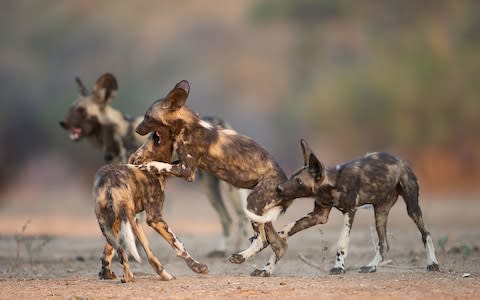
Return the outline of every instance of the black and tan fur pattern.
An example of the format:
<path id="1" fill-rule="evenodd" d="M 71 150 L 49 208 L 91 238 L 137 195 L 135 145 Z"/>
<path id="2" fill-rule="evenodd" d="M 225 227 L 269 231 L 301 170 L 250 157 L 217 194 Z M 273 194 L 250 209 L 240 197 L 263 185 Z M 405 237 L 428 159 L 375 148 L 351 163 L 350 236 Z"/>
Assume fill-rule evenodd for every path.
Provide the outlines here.
<path id="1" fill-rule="evenodd" d="M 207 273 L 208 269 L 206 265 L 200 263 L 193 259 L 169 227 L 162 215 L 164 197 L 165 175 L 150 171 L 143 167 L 129 164 L 109 164 L 100 168 L 95 177 L 94 189 L 95 211 L 100 228 L 107 241 L 102 257 L 102 267 L 99 273 L 100 279 L 116 279 L 115 275 L 111 269 L 111 261 L 116 250 L 123 266 L 123 273 L 122 282 L 132 282 L 134 278 L 128 264 L 127 249 L 138 260 L 140 260 L 135 245 L 133 235 L 137 238 L 145 251 L 149 262 L 155 271 L 160 275 L 162 280 L 170 280 L 175 278 L 166 271 L 160 262 L 153 254 L 141 225 L 137 223 L 135 214 L 145 210 L 147 217 L 147 224 L 162 236 L 176 252 L 177 256 L 181 257 L 194 272 L 201 273 Z M 170 162 L 173 149 L 173 141 L 168 129 L 164 128 L 152 133 L 150 137 L 138 151 L 155 153 L 155 159 L 159 161 Z"/>
<path id="2" fill-rule="evenodd" d="M 106 73 L 99 77 L 94 86 L 92 92 L 89 92 L 81 80 L 77 76 L 76 80 L 79 92 L 79 97 L 72 105 L 60 124 L 63 128 L 70 131 L 70 138 L 74 141 L 78 141 L 85 138 L 103 151 L 105 162 L 126 162 L 129 155 L 139 147 L 146 139 L 134 133 L 134 129 L 140 122 L 142 118 L 132 118 L 122 113 L 114 108 L 110 105 L 117 93 L 118 89 L 118 84 L 116 79 L 111 73 Z"/>
<path id="3" fill-rule="evenodd" d="M 272 246 L 274 253 L 265 267 L 252 273 L 255 276 L 269 276 L 273 271 L 275 265 L 285 253 L 287 246 L 284 240 L 279 237 L 271 222 L 287 209 L 292 202 L 278 195 L 275 188 L 287 179 L 283 171 L 270 154 L 253 140 L 230 129 L 219 129 L 202 120 L 192 111 L 184 105 L 189 94 L 190 88 L 188 81 L 181 81 L 171 90 L 165 98 L 155 101 L 146 113 L 144 119 L 136 129 L 137 133 L 144 135 L 163 126 L 171 128 L 175 136 L 175 140 L 179 162 L 174 164 L 150 163 L 149 166 L 162 170 L 170 175 L 182 177 L 190 181 L 194 181 L 196 168 L 200 168 L 237 187 L 252 190 L 248 197 L 245 212 L 252 221 L 252 226 L 258 239 L 247 249 L 230 257 L 231 263 L 242 263 L 268 244 Z"/>
<path id="4" fill-rule="evenodd" d="M 135 133 L 134 129 L 141 121 L 143 117 L 132 118 L 110 106 L 118 91 L 118 83 L 114 75 L 110 73 L 105 73 L 98 78 L 91 93 L 77 76 L 76 81 L 79 93 L 79 97 L 72 105 L 60 124 L 65 129 L 70 131 L 70 138 L 74 141 L 79 141 L 85 138 L 103 151 L 105 163 L 116 162 L 126 163 L 129 156 L 145 142 L 145 137 Z M 201 172 L 202 184 L 208 199 L 218 214 L 222 227 L 222 237 L 217 248 L 209 253 L 208 257 L 225 257 L 227 248 L 239 249 L 241 242 L 247 238 L 248 221 L 243 213 L 241 204 L 242 198 L 246 198 L 245 192 L 226 184 L 207 172 Z M 239 229 L 232 234 L 233 221 L 226 207 L 225 200 L 230 201 L 235 212 Z M 230 128 L 229 124 L 218 118 L 210 117 L 204 119 L 218 128 Z"/>
<path id="5" fill-rule="evenodd" d="M 277 188 L 278 193 L 284 197 L 291 199 L 302 197 L 315 197 L 315 210 L 299 220 L 288 225 L 279 234 L 285 239 L 300 231 L 315 225 L 326 223 L 332 206 L 344 213 L 344 226 L 337 245 L 336 262 L 334 267 L 330 270 L 330 274 L 340 274 L 345 272 L 344 261 L 348 253 L 349 235 L 357 208 L 367 204 L 373 205 L 378 239 L 378 243 L 375 256 L 369 264 L 360 268 L 361 273 L 375 272 L 378 265 L 385 259 L 385 255 L 389 248 L 386 228 L 389 211 L 397 200 L 398 196 L 402 196 L 406 204 L 408 214 L 418 227 L 427 253 L 427 271 L 439 271 L 439 266 L 436 257 L 432 239 L 424 224 L 420 207 L 418 202 L 419 192 L 419 187 L 416 176 L 409 165 L 404 161 L 388 153 L 370 153 L 363 157 L 327 169 L 311 151 L 307 143 L 303 139 L 301 142 L 304 159 L 304 167 L 291 176 L 289 180 L 281 184 Z"/>

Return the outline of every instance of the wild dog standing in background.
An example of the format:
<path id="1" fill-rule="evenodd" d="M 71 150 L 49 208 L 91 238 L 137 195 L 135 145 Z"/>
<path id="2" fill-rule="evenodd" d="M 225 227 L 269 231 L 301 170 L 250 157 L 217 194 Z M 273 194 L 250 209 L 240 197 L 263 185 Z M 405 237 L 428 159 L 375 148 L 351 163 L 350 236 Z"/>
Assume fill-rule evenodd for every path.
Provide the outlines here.
<path id="1" fill-rule="evenodd" d="M 179 162 L 174 164 L 169 164 L 152 162 L 148 164 L 149 168 L 161 170 L 167 174 L 184 178 L 190 181 L 194 180 L 196 168 L 200 168 L 237 187 L 252 190 L 247 199 L 246 214 L 251 220 L 257 239 L 245 250 L 230 257 L 231 263 L 242 263 L 270 243 L 274 252 L 265 268 L 253 271 L 252 276 L 270 276 L 276 264 L 284 254 L 287 248 L 286 242 L 278 236 L 271 222 L 287 209 L 292 201 L 278 195 L 275 189 L 277 185 L 284 182 L 287 178 L 284 172 L 270 154 L 253 140 L 230 129 L 219 129 L 202 120 L 192 111 L 184 105 L 189 94 L 190 88 L 188 81 L 181 81 L 169 92 L 165 98 L 155 101 L 147 111 L 143 120 L 136 130 L 139 134 L 144 135 L 166 125 L 173 131 Z"/>
<path id="2" fill-rule="evenodd" d="M 104 158 L 106 162 L 126 162 L 129 155 L 139 147 L 146 139 L 134 133 L 134 128 L 140 123 L 141 118 L 132 119 L 114 108 L 110 105 L 116 95 L 118 90 L 118 86 L 116 78 L 111 73 L 106 73 L 98 78 L 91 93 L 87 89 L 77 76 L 76 80 L 80 97 L 74 102 L 69 111 L 60 123 L 63 128 L 70 131 L 70 137 L 74 142 L 86 138 L 95 145 L 101 148 L 104 154 Z"/>
<path id="3" fill-rule="evenodd" d="M 79 94 L 79 98 L 74 102 L 69 111 L 60 123 L 63 128 L 70 131 L 70 138 L 74 141 L 79 141 L 85 137 L 93 144 L 103 150 L 105 163 L 118 162 L 126 163 L 128 156 L 144 143 L 145 138 L 133 131 L 141 121 L 143 117 L 132 118 L 110 106 L 118 91 L 118 84 L 116 78 L 111 73 L 105 73 L 98 78 L 91 93 L 87 89 L 80 79 L 76 78 Z M 216 177 L 203 171 L 201 175 L 203 185 L 208 198 L 220 218 L 223 235 L 217 248 L 209 253 L 209 257 L 225 256 L 227 247 L 239 249 L 240 242 L 247 239 L 247 220 L 242 210 L 242 198 L 246 198 L 245 192 L 219 181 Z M 239 228 L 235 235 L 232 235 L 232 219 L 229 214 L 224 201 L 225 196 L 231 202 L 237 216 Z M 228 124 L 217 118 L 211 117 L 206 120 L 218 127 L 230 128 Z"/>
<path id="4" fill-rule="evenodd" d="M 330 270 L 330 274 L 340 274 L 345 272 L 344 261 L 348 253 L 349 237 L 355 214 L 358 207 L 368 204 L 372 204 L 374 208 L 376 228 L 378 237 L 378 243 L 375 256 L 369 264 L 360 268 L 361 273 L 375 272 L 378 264 L 385 259 L 385 255 L 389 248 L 386 225 L 390 210 L 400 195 L 404 199 L 409 217 L 415 222 L 421 234 L 423 243 L 427 254 L 427 271 L 439 271 L 439 266 L 435 254 L 433 241 L 423 222 L 422 213 L 418 202 L 419 192 L 419 187 L 417 179 L 410 166 L 402 160 L 388 153 L 370 153 L 363 157 L 327 169 L 311 151 L 307 143 L 303 139 L 301 142 L 304 160 L 304 167 L 297 172 L 286 182 L 279 185 L 277 189 L 279 194 L 290 199 L 302 197 L 315 197 L 315 210 L 297 221 L 285 226 L 280 235 L 285 239 L 297 232 L 318 224 L 323 224 L 327 222 L 329 213 L 333 206 L 342 212 L 344 216 L 344 225 L 337 246 L 335 266 Z"/>
<path id="5" fill-rule="evenodd" d="M 162 215 L 164 196 L 165 176 L 161 173 L 148 171 L 144 167 L 128 164 L 109 164 L 100 168 L 95 177 L 93 192 L 95 201 L 95 211 L 100 228 L 107 241 L 102 256 L 102 267 L 98 277 L 102 279 L 116 279 L 115 275 L 111 269 L 111 262 L 116 250 L 124 271 L 122 282 L 129 282 L 135 280 L 130 270 L 126 251 L 130 252 L 137 261 L 141 261 L 135 246 L 135 236 L 141 244 L 144 249 L 150 264 L 163 280 L 170 280 L 175 278 L 165 270 L 160 262 L 154 255 L 150 247 L 141 225 L 137 223 L 135 214 L 145 210 L 147 217 L 147 224 L 160 234 L 170 245 L 179 257 L 183 258 L 187 264 L 196 273 L 207 273 L 208 269 L 206 265 L 200 263 L 193 259 L 169 227 Z M 151 134 L 149 139 L 136 151 L 154 153 L 150 157 L 162 162 L 170 162 L 173 150 L 173 140 L 167 128 L 161 128 L 156 132 Z"/>

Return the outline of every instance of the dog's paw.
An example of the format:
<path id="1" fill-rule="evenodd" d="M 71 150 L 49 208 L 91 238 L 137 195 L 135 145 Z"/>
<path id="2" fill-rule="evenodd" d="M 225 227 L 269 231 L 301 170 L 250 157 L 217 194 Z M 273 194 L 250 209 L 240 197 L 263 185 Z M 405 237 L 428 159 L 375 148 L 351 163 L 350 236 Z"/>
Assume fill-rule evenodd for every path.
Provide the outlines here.
<path id="1" fill-rule="evenodd" d="M 271 274 L 265 270 L 263 269 L 256 269 L 249 275 L 256 277 L 270 277 Z"/>
<path id="2" fill-rule="evenodd" d="M 332 275 L 338 275 L 343 274 L 345 273 L 345 269 L 344 268 L 336 267 L 332 267 L 334 268 L 330 269 L 329 274 Z"/>
<path id="3" fill-rule="evenodd" d="M 109 269 L 105 269 L 101 268 L 103 269 L 98 273 L 99 279 L 104 280 L 113 280 L 117 278 L 114 272 L 113 272 Z"/>
<path id="4" fill-rule="evenodd" d="M 376 272 L 376 266 L 363 266 L 359 269 L 359 273 L 372 273 Z"/>
<path id="5" fill-rule="evenodd" d="M 218 250 L 214 250 L 210 252 L 207 255 L 208 258 L 222 258 L 226 257 L 226 251 Z"/>
<path id="6" fill-rule="evenodd" d="M 173 275 L 172 275 L 164 270 L 160 276 L 162 281 L 167 281 L 174 280 L 177 278 Z"/>
<path id="7" fill-rule="evenodd" d="M 208 266 L 204 264 L 200 263 L 197 263 L 191 267 L 192 270 L 197 273 L 202 274 L 207 274 L 208 272 Z"/>
<path id="8" fill-rule="evenodd" d="M 433 264 L 427 266 L 427 271 L 430 272 L 440 272 L 440 269 L 438 264 L 434 263 L 431 263 Z"/>
<path id="9" fill-rule="evenodd" d="M 243 255 L 239 254 L 232 254 L 229 259 L 230 262 L 236 264 L 240 264 L 245 262 L 245 257 Z"/>
<path id="10" fill-rule="evenodd" d="M 129 273 L 126 273 L 122 276 L 121 281 L 123 283 L 127 283 L 134 282 L 135 280 L 135 279 L 132 273 L 131 272 L 127 272 Z"/>

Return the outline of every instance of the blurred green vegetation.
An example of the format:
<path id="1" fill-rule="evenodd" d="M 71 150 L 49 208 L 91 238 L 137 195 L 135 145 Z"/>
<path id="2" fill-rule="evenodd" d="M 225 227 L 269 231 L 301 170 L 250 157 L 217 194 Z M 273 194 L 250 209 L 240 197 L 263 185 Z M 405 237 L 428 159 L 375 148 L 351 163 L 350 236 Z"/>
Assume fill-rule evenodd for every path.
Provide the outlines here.
<path id="1" fill-rule="evenodd" d="M 274 23 L 287 22 L 295 28 L 296 44 L 290 60 L 290 68 L 295 68 L 299 72 L 293 73 L 290 100 L 295 102 L 283 105 L 285 118 L 296 117 L 323 134 L 334 138 L 339 136 L 349 139 L 345 146 L 381 147 L 387 145 L 408 149 L 412 149 L 426 145 L 453 145 L 468 137 L 479 139 L 480 102 L 478 98 L 480 71 L 480 3 L 476 1 L 364 1 L 360 3 L 355 1 L 273 0 L 261 0 L 251 8 L 251 18 L 259 27 Z M 300 110 L 293 115 L 289 112 L 295 107 Z"/>
<path id="2" fill-rule="evenodd" d="M 14 164 L 43 153 L 55 152 L 79 161 L 94 161 L 95 166 L 101 162 L 101 155 L 84 143 L 72 144 L 58 123 L 76 97 L 75 76 L 79 75 L 91 87 L 99 75 L 107 71 L 116 74 L 121 88 L 113 106 L 132 115 L 142 115 L 152 101 L 162 96 L 180 79 L 189 79 L 192 84 L 192 96 L 188 104 L 202 115 L 219 115 L 231 123 L 238 131 L 251 136 L 271 151 L 287 170 L 295 169 L 300 161 L 298 139 L 307 137 L 327 161 L 342 160 L 368 151 L 389 150 L 411 160 L 424 179 L 442 176 L 441 180 L 431 180 L 432 186 L 450 185 L 452 181 L 474 184 L 480 176 L 480 102 L 478 98 L 480 71 L 480 1 L 390 1 L 314 0 L 202 1 L 149 1 L 134 3 L 127 1 L 19 1 L 0 2 L 0 161 Z M 27 129 L 29 138 L 21 138 Z"/>

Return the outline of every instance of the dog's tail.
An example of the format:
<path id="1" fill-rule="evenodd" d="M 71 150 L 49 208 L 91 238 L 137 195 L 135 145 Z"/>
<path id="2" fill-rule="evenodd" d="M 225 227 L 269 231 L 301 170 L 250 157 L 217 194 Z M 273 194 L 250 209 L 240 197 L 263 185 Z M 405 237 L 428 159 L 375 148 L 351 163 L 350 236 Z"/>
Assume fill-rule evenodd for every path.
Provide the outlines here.
<path id="1" fill-rule="evenodd" d="M 135 242 L 135 237 L 129 220 L 122 220 L 121 225 L 119 237 L 119 243 L 127 252 L 131 254 L 134 259 L 138 262 L 141 262 L 142 260 L 138 252 Z"/>
<path id="2" fill-rule="evenodd" d="M 266 223 L 275 221 L 279 215 L 283 212 L 283 208 L 279 206 L 276 206 L 272 207 L 265 212 L 261 215 L 258 215 L 254 213 L 247 208 L 246 198 L 244 198 L 245 200 L 244 201 L 243 210 L 245 214 L 251 221 L 259 223 Z"/>
<path id="3" fill-rule="evenodd" d="M 400 192 L 407 206 L 407 210 L 410 211 L 410 210 L 419 211 L 418 196 L 419 198 L 419 186 L 417 178 L 410 166 L 408 164 L 404 163 L 403 167 L 403 171 L 399 178 Z"/>

